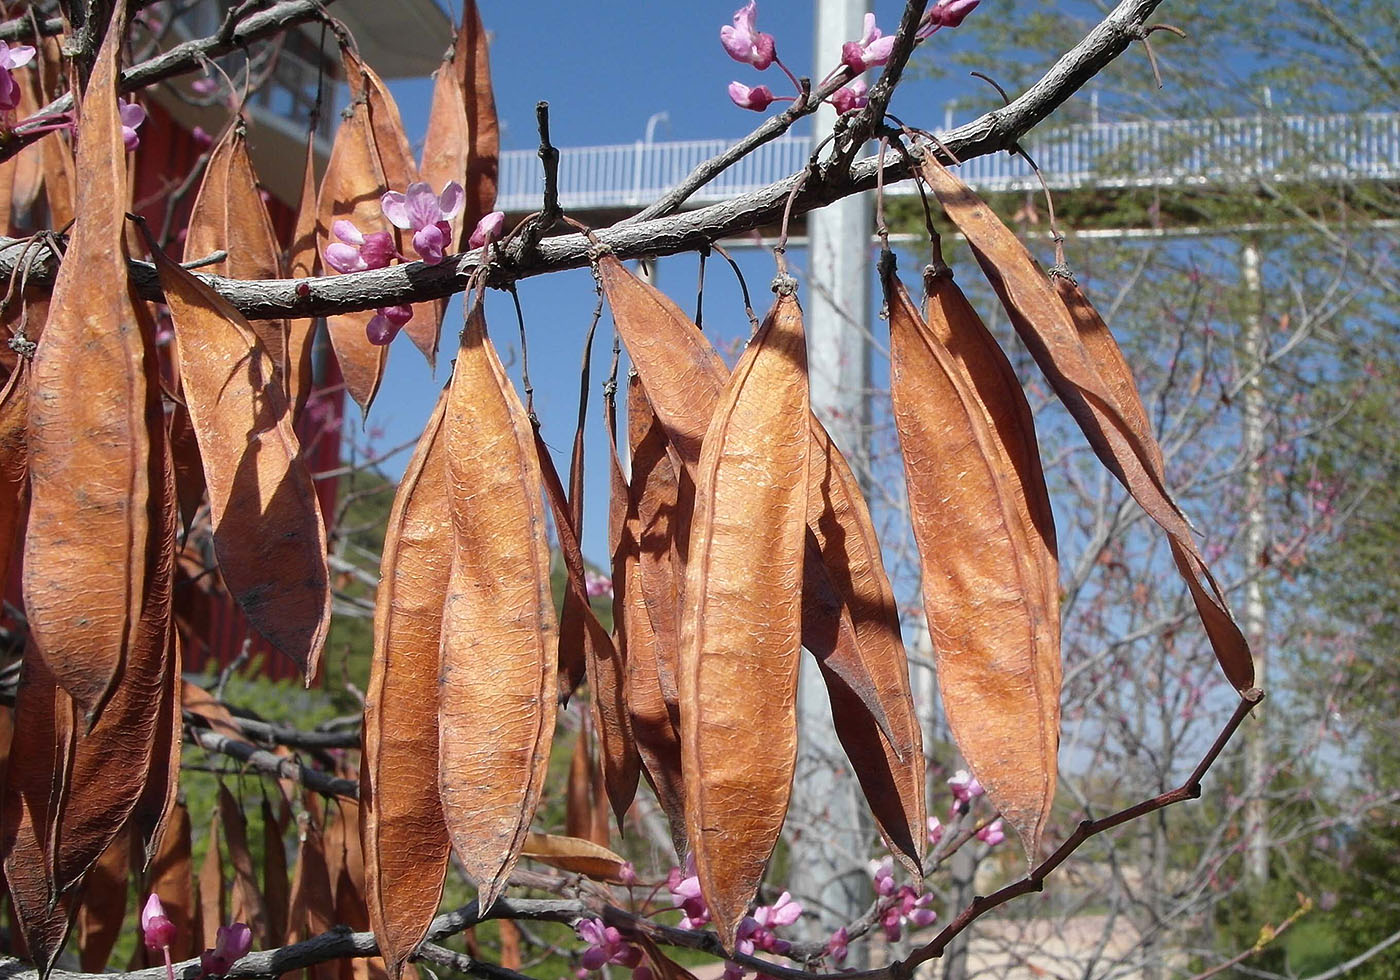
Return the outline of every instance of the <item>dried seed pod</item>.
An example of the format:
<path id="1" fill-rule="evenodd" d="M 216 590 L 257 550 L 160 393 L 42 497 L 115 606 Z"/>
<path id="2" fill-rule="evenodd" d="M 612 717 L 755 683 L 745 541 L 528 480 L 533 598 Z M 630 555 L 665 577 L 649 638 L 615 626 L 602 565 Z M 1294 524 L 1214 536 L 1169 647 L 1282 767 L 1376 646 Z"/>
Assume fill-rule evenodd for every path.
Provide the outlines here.
<path id="1" fill-rule="evenodd" d="M 288 275 L 293 278 L 314 277 L 322 274 L 317 242 L 317 201 L 315 177 L 315 135 L 313 131 L 308 136 L 303 182 L 287 264 Z M 312 386 L 312 356 L 316 319 L 307 317 L 289 319 L 287 346 L 287 387 L 294 423 L 300 419 Z"/>
<path id="2" fill-rule="evenodd" d="M 1108 333 L 1089 322 L 1082 304 L 1078 305 L 1079 324 L 1024 246 L 986 204 L 930 154 L 925 154 L 920 171 L 948 214 L 966 236 L 974 254 L 1005 307 L 1012 323 L 1058 396 L 1079 425 L 1095 454 L 1169 537 L 1173 553 L 1204 622 L 1222 670 L 1237 690 L 1244 691 L 1253 685 L 1253 665 L 1248 648 L 1198 550 L 1189 525 L 1165 486 L 1160 450 L 1143 418 L 1134 422 L 1135 387 L 1119 352 L 1102 341 Z"/>
<path id="3" fill-rule="evenodd" d="M 940 690 L 953 736 L 993 802 L 1020 835 L 1028 856 L 1034 855 L 1054 798 L 1059 730 L 1059 642 L 1057 593 L 1046 588 L 1055 578 L 1056 557 L 1030 520 L 1030 511 L 1049 504 L 1044 485 L 1027 476 L 1040 468 L 1024 455 L 1035 453 L 1033 430 L 1002 439 L 969 376 L 924 323 L 897 277 L 889 254 L 882 270 L 891 328 L 891 382 L 894 416 L 904 459 L 910 512 L 922 565 L 924 604 L 936 654 Z M 964 332 L 980 325 L 965 320 L 951 324 L 952 332 Z M 1041 498 L 1034 506 L 1024 501 L 1026 494 Z"/>
<path id="4" fill-rule="evenodd" d="M 438 792 L 438 672 L 444 594 L 447 588 L 452 549 L 443 424 L 447 395 L 445 390 L 431 415 L 397 491 L 390 515 L 381 561 L 381 579 L 376 604 L 374 653 L 365 703 L 360 812 L 369 918 L 381 950 L 395 977 L 425 935 L 440 902 L 451 845 Z"/>
<path id="5" fill-rule="evenodd" d="M 765 870 L 787 810 L 796 758 L 796 686 L 800 652 L 801 595 L 808 498 L 809 405 L 805 339 L 800 309 L 790 286 L 783 284 L 774 307 L 737 366 L 716 407 L 697 467 L 696 502 L 683 609 L 679 679 L 688 835 L 701 884 L 722 942 L 729 949 Z"/>
<path id="6" fill-rule="evenodd" d="M 245 280 L 277 279 L 283 277 L 281 250 L 258 185 L 240 118 L 214 147 L 190 214 L 182 261 L 196 261 L 223 249 L 228 257 L 204 268 L 204 272 Z M 278 379 L 287 386 L 288 321 L 281 318 L 270 320 L 247 321 L 270 358 Z"/>
<path id="7" fill-rule="evenodd" d="M 549 549 L 532 425 L 488 340 L 479 296 L 469 315 L 451 384 L 444 428 L 448 463 L 448 488 L 454 536 L 453 556 L 442 625 L 439 785 L 453 848 L 478 885 L 480 906 L 486 910 L 498 897 L 517 858 L 542 791 L 554 726 L 557 676 L 557 639 L 549 576 Z"/>
<path id="8" fill-rule="evenodd" d="M 572 523 L 575 517 L 565 500 L 563 488 L 548 449 L 535 426 L 534 444 L 547 498 L 550 502 L 567 574 L 566 584 L 579 620 L 583 651 L 590 692 L 590 706 L 597 735 L 608 797 L 619 825 L 634 797 L 640 770 L 637 749 L 632 735 L 625 697 L 626 664 L 589 604 L 586 586 L 586 572 L 579 543 Z"/>
<path id="9" fill-rule="evenodd" d="M 129 290 L 125 239 L 126 159 L 117 107 L 117 66 L 125 4 L 117 3 L 82 102 L 78 161 L 77 220 L 54 286 L 49 317 L 32 364 L 29 450 L 32 499 L 24 562 L 24 599 L 32 637 L 62 687 L 72 695 L 88 726 L 96 721 L 142 628 L 154 545 L 160 534 L 162 462 L 153 466 L 152 444 L 164 431 L 150 322 L 144 305 Z"/>
<path id="10" fill-rule="evenodd" d="M 923 852 L 924 820 L 922 737 L 909 686 L 907 662 L 899 632 L 897 612 L 870 516 L 852 472 L 819 422 L 809 414 L 811 450 L 807 552 L 804 558 L 802 641 L 821 663 L 831 696 L 843 705 L 837 728 L 844 745 L 859 755 L 858 766 L 873 773 L 870 762 L 876 755 L 907 790 L 894 807 L 886 787 L 865 786 L 885 838 L 914 873 Z M 701 442 L 725 378 L 724 366 L 703 334 L 666 296 L 630 274 L 614 256 L 604 254 L 598 268 L 618 327 L 676 461 L 693 475 Z M 679 471 L 680 490 L 677 514 L 683 525 L 687 514 L 687 476 Z M 857 714 L 848 710 L 857 702 L 866 710 Z M 643 566 L 644 592 L 649 578 Z"/>
<path id="11" fill-rule="evenodd" d="M 315 675 L 329 625 L 331 599 L 326 554 L 326 536 L 313 483 L 292 428 L 287 396 L 266 353 L 239 312 L 211 288 L 155 250 L 156 261 L 181 353 L 179 369 L 187 408 L 199 447 L 208 489 L 216 549 L 222 576 L 253 627 L 301 668 L 308 684 Z"/>

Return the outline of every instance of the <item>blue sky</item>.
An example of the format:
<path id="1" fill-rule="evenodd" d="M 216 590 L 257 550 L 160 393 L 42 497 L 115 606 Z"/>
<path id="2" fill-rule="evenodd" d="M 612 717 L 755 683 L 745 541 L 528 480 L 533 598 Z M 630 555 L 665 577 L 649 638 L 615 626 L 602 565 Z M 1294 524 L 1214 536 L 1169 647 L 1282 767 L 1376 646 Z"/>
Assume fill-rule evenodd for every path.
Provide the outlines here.
<path id="1" fill-rule="evenodd" d="M 762 74 L 729 58 L 719 44 L 719 28 L 728 23 L 737 5 L 733 1 L 691 3 L 527 4 L 482 0 L 482 18 L 492 36 L 492 70 L 505 150 L 536 148 L 535 104 L 542 100 L 550 102 L 552 140 L 564 153 L 574 147 L 641 140 L 653 113 L 666 112 L 655 139 L 742 138 L 765 117 L 734 107 L 725 93 L 730 80 L 768 84 L 781 95 L 791 86 L 775 67 Z M 520 285 L 537 413 L 562 473 L 573 436 L 582 342 L 594 302 L 592 275 L 582 270 L 525 280 Z M 447 376 L 455 332 L 461 325 L 460 300 L 448 312 L 436 379 L 404 336 L 394 343 L 384 384 L 367 424 L 379 451 L 415 438 Z M 606 560 L 607 442 L 601 423 L 599 387 L 607 371 L 611 342 L 610 322 L 605 314 L 595 346 L 587 447 L 584 552 L 600 565 Z M 839 62 L 839 51 L 829 51 L 814 73 L 812 3 L 801 0 L 761 0 L 758 27 L 776 36 L 779 56 L 799 75 L 823 74 Z M 708 265 L 705 324 L 721 345 L 746 336 L 749 328 L 731 270 L 717 259 Z M 978 84 L 960 79 L 942 83 L 913 78 L 900 92 L 893 110 L 916 124 L 940 127 L 948 100 Z M 407 80 L 392 83 L 411 139 L 422 140 L 431 93 L 429 80 Z M 508 295 L 493 292 L 488 298 L 488 324 L 504 358 L 519 364 L 516 318 Z M 661 259 L 658 282 L 688 310 L 694 303 L 697 261 L 693 254 Z M 737 254 L 762 316 L 774 262 L 766 250 L 743 249 Z M 904 5 L 882 0 L 874 8 L 881 26 L 892 31 Z M 924 48 L 924 60 L 959 42 L 957 32 L 943 31 Z M 352 413 L 351 438 L 360 445 L 368 440 Z M 397 477 L 407 460 L 406 452 L 385 467 Z M 793 262 L 801 266 L 805 257 L 794 251 Z"/>

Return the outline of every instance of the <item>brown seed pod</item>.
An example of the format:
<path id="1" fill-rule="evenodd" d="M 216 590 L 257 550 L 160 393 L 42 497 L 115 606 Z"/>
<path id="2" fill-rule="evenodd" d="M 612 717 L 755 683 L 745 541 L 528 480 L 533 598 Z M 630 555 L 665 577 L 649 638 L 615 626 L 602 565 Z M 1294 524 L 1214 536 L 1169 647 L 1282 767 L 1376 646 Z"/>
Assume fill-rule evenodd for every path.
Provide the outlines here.
<path id="1" fill-rule="evenodd" d="M 494 903 L 517 859 L 543 788 L 555 718 L 557 674 L 557 637 L 549 577 L 550 557 L 532 425 L 487 337 L 479 296 L 470 312 L 450 386 L 444 431 L 448 463 L 448 488 L 454 537 L 453 556 L 442 625 L 439 786 L 454 850 L 477 883 L 482 910 Z"/>
<path id="2" fill-rule="evenodd" d="M 395 977 L 425 935 L 440 902 L 451 848 L 438 791 L 438 679 L 443 601 L 448 582 L 452 550 L 443 421 L 448 394 L 444 391 L 427 423 L 397 491 L 388 521 L 376 606 L 373 660 L 365 703 L 360 812 L 369 918 L 381 950 Z"/>
<path id="3" fill-rule="evenodd" d="M 786 815 L 796 758 L 796 693 L 800 651 L 801 593 L 808 499 L 809 406 L 805 339 L 799 305 L 789 287 L 779 298 L 737 366 L 716 407 L 697 468 L 696 501 L 682 619 L 679 678 L 688 834 L 701 885 L 723 944 L 732 950 L 736 932 L 761 879 Z"/>
<path id="4" fill-rule="evenodd" d="M 1047 542 L 1035 529 L 1028 514 L 1048 502 L 1043 481 L 1038 484 L 1026 474 L 1038 473 L 1033 432 L 999 433 L 968 374 L 926 325 L 887 261 L 882 270 L 891 328 L 891 382 L 894 416 L 904 460 L 910 512 L 922 565 L 924 603 L 938 667 L 940 690 L 950 726 L 961 751 L 1003 816 L 1019 832 L 1028 856 L 1034 856 L 1053 801 L 1059 733 L 1059 641 L 1057 593 L 1046 586 L 1055 580 L 1056 559 Z M 960 334 L 981 325 L 959 319 L 950 328 Z M 1027 494 L 1040 498 L 1035 505 L 1024 502 Z"/>

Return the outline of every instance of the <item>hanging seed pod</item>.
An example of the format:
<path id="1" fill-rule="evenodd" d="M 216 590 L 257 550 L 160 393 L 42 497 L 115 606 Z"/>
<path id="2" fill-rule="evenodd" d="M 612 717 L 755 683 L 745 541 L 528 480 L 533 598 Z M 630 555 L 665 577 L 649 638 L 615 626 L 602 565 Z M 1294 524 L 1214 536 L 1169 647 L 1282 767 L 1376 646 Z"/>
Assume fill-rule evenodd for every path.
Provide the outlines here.
<path id="1" fill-rule="evenodd" d="M 438 791 L 438 678 L 443 596 L 447 588 L 452 550 L 443 422 L 448 397 L 443 391 L 401 481 L 391 510 L 381 562 L 381 580 L 376 603 L 374 652 L 365 703 L 360 810 L 369 918 L 381 951 L 395 978 L 425 935 L 440 902 L 450 855 L 450 843 Z"/>
<path id="2" fill-rule="evenodd" d="M 125 239 L 126 159 L 117 107 L 117 61 L 125 4 L 118 3 L 83 99 L 78 166 L 77 220 L 54 286 L 50 314 L 33 361 L 29 413 L 29 457 L 32 497 L 24 563 L 24 598 L 31 636 L 61 686 L 73 696 L 87 726 L 95 723 L 132 648 L 140 642 L 154 546 L 160 534 L 162 463 L 153 464 L 152 440 L 161 438 L 164 422 L 156 376 L 153 330 L 144 305 L 129 290 Z"/>
<path id="3" fill-rule="evenodd" d="M 1103 333 L 1087 322 L 1080 327 L 1029 252 L 986 204 L 927 152 L 919 170 L 951 219 L 966 236 L 974 254 L 1005 307 L 1011 321 L 1063 404 L 1075 419 L 1099 459 L 1167 535 L 1194 601 L 1203 617 L 1221 668 L 1237 690 L 1244 691 L 1253 685 L 1253 665 L 1246 645 L 1201 557 L 1189 525 L 1166 488 L 1159 463 L 1161 452 L 1149 430 L 1133 423 L 1132 392 L 1136 390 L 1120 356 L 1102 342 Z"/>
<path id="4" fill-rule="evenodd" d="M 308 685 L 316 675 L 329 624 L 331 602 L 325 531 L 314 487 L 291 424 L 290 407 L 271 360 L 239 312 L 202 281 L 163 256 L 158 249 L 153 252 L 181 351 L 179 369 L 186 405 L 200 452 L 208 490 L 216 550 L 223 579 L 254 628 L 301 668 Z"/>
<path id="5" fill-rule="evenodd" d="M 1053 552 L 1031 522 L 1029 512 L 1049 503 L 1042 480 L 1038 485 L 1033 430 L 1001 438 L 969 375 L 935 336 L 935 331 L 961 337 L 982 326 L 956 310 L 957 320 L 930 331 L 895 275 L 892 255 L 887 252 L 881 266 L 891 328 L 891 382 L 894 416 L 904 460 L 910 512 L 921 560 L 924 603 L 936 655 L 940 690 L 950 726 L 959 747 L 995 805 L 1020 835 L 1028 857 L 1035 855 L 1053 801 L 1059 733 L 1059 642 L 1057 593 L 1047 590 L 1057 564 Z M 1007 412 L 1003 417 L 1030 419 L 1028 410 Z M 930 308 L 942 317 L 948 310 L 936 301 Z M 1027 494 L 1039 497 L 1035 505 L 1024 502 Z"/>
<path id="6" fill-rule="evenodd" d="M 808 499 L 808 389 L 805 336 L 792 280 L 784 278 L 778 286 L 779 298 L 735 370 L 716 407 L 697 468 L 696 503 L 685 590 L 679 675 L 688 836 L 702 889 L 725 947 L 732 950 L 737 928 L 759 884 L 786 815 L 796 758 L 796 684 L 800 653 L 802 567 Z"/>
<path id="7" fill-rule="evenodd" d="M 453 557 L 442 626 L 439 786 L 454 850 L 478 884 L 480 908 L 487 909 L 499 895 L 522 846 L 542 790 L 554 727 L 557 675 L 557 637 L 549 578 L 549 552 L 539 470 L 531 424 L 487 337 L 479 296 L 468 318 L 451 383 L 444 430 L 448 463 L 448 488 L 454 536 Z"/>

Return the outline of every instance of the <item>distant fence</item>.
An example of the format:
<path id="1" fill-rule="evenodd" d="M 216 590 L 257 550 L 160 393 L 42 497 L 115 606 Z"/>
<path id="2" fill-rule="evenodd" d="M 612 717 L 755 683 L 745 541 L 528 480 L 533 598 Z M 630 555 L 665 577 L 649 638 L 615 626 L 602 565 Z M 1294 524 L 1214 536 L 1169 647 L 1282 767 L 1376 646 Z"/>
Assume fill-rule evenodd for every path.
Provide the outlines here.
<path id="1" fill-rule="evenodd" d="M 1166 120 L 1065 125 L 1038 130 L 1023 141 L 1054 189 L 1161 187 L 1240 183 L 1245 181 L 1324 182 L 1343 180 L 1400 180 L 1400 112 L 1326 115 L 1271 115 L 1195 120 Z M 560 196 L 563 206 L 577 210 L 641 208 L 680 182 L 695 166 L 732 145 L 721 139 L 624 144 L 560 149 Z M 808 137 L 785 137 L 766 144 L 706 185 L 689 201 L 694 207 L 759 189 L 804 167 L 812 145 Z M 511 213 L 535 210 L 541 205 L 540 163 L 534 151 L 520 150 L 502 153 L 498 205 Z M 1032 190 L 1039 185 L 1023 159 L 1002 153 L 971 159 L 960 172 L 980 192 Z M 890 187 L 890 193 L 914 193 L 907 184 Z"/>

